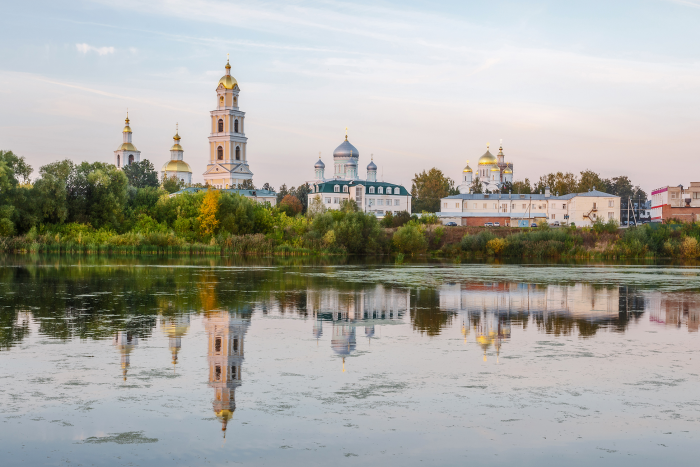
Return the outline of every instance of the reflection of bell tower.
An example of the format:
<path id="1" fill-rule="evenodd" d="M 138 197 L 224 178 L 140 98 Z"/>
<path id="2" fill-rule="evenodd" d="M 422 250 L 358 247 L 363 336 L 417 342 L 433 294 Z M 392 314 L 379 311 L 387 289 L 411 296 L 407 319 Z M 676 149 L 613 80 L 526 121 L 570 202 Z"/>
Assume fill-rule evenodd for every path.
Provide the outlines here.
<path id="1" fill-rule="evenodd" d="M 209 313 L 204 320 L 205 329 L 208 337 L 208 349 L 207 358 L 209 366 L 209 387 L 215 388 L 215 397 L 213 403 L 213 409 L 217 417 L 222 423 L 222 431 L 226 431 L 227 423 L 232 417 L 236 407 L 235 402 L 235 388 L 241 385 L 241 367 L 244 357 L 244 338 L 249 322 L 243 319 L 237 314 L 223 311 Z"/>
<path id="2" fill-rule="evenodd" d="M 164 334 L 168 336 L 169 340 L 169 346 L 172 357 L 172 364 L 175 365 L 178 363 L 178 353 L 181 347 L 181 338 L 185 335 L 189 328 L 190 324 L 190 318 L 188 314 L 177 316 L 171 316 L 163 317 L 161 324 Z"/>
<path id="3" fill-rule="evenodd" d="M 127 380 L 127 372 L 130 365 L 130 354 L 134 347 L 138 345 L 138 338 L 130 332 L 120 331 L 115 334 L 112 344 L 113 345 L 117 346 L 121 354 L 121 365 L 124 382 Z"/>

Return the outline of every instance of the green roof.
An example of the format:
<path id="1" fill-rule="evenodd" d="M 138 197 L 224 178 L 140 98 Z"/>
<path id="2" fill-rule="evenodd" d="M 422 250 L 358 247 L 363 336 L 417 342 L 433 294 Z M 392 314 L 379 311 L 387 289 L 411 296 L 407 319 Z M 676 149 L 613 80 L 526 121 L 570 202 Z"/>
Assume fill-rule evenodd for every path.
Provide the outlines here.
<path id="1" fill-rule="evenodd" d="M 335 193 L 334 188 L 336 185 L 341 187 L 339 192 L 343 192 L 342 186 L 362 186 L 366 187 L 365 193 L 369 195 L 376 195 L 380 193 L 369 193 L 368 188 L 373 187 L 377 188 L 380 187 L 386 188 L 387 187 L 395 188 L 399 187 L 400 191 L 399 195 L 404 196 L 410 196 L 410 194 L 403 186 L 385 182 L 373 182 L 362 180 L 331 180 L 316 184 L 319 188 L 319 192 L 311 192 L 314 193 Z"/>

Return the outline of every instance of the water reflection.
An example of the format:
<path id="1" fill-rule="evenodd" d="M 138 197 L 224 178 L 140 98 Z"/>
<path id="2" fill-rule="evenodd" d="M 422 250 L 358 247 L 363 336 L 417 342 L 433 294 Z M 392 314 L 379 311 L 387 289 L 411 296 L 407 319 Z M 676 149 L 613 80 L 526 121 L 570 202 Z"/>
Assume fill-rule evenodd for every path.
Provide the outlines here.
<path id="1" fill-rule="evenodd" d="M 130 366 L 130 354 L 138 344 L 138 337 L 134 336 L 131 332 L 120 331 L 115 333 L 112 343 L 119 351 L 121 355 L 120 359 L 123 379 L 123 381 L 127 381 L 127 373 Z"/>
<path id="2" fill-rule="evenodd" d="M 241 385 L 241 369 L 244 357 L 244 337 L 250 324 L 249 317 L 236 312 L 219 311 L 205 313 L 204 325 L 207 335 L 208 348 L 207 352 L 208 372 L 208 385 L 215 390 L 213 405 L 213 410 L 217 418 L 221 421 L 224 438 L 228 422 L 232 418 L 236 408 L 235 397 L 235 389 Z"/>
<path id="3" fill-rule="evenodd" d="M 190 325 L 190 314 L 181 314 L 174 316 L 163 316 L 161 319 L 161 327 L 164 333 L 168 338 L 168 343 L 172 358 L 171 363 L 176 366 L 178 362 L 178 354 L 182 346 L 182 337 L 184 337 L 189 329 Z"/>
<path id="4" fill-rule="evenodd" d="M 700 324 L 700 301 L 696 295 L 692 294 L 686 294 L 664 295 L 658 294 L 649 298 L 648 308 L 650 312 L 650 320 L 655 323 L 679 328 L 683 327 L 687 327 L 689 332 L 697 332 Z"/>

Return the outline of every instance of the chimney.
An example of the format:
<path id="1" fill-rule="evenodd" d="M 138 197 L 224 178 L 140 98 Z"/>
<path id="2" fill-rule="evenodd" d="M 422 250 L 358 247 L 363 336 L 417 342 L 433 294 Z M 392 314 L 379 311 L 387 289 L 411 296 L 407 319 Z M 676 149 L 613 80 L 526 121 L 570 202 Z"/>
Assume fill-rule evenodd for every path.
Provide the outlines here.
<path id="1" fill-rule="evenodd" d="M 548 186 L 546 187 L 545 188 L 545 196 L 546 198 L 550 197 L 550 187 Z"/>

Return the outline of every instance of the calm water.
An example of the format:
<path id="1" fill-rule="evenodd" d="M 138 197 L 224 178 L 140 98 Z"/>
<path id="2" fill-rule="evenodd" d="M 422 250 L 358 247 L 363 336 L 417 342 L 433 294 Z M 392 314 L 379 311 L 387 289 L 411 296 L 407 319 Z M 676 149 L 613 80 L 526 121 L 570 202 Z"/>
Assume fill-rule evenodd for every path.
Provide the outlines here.
<path id="1" fill-rule="evenodd" d="M 22 259 L 0 262 L 0 463 L 4 465 L 342 465 L 448 465 L 516 463 L 520 465 L 687 465 L 697 463 L 700 435 L 700 268 L 623 266 L 316 264 L 234 264 L 205 260 L 138 263 L 132 260 Z"/>

